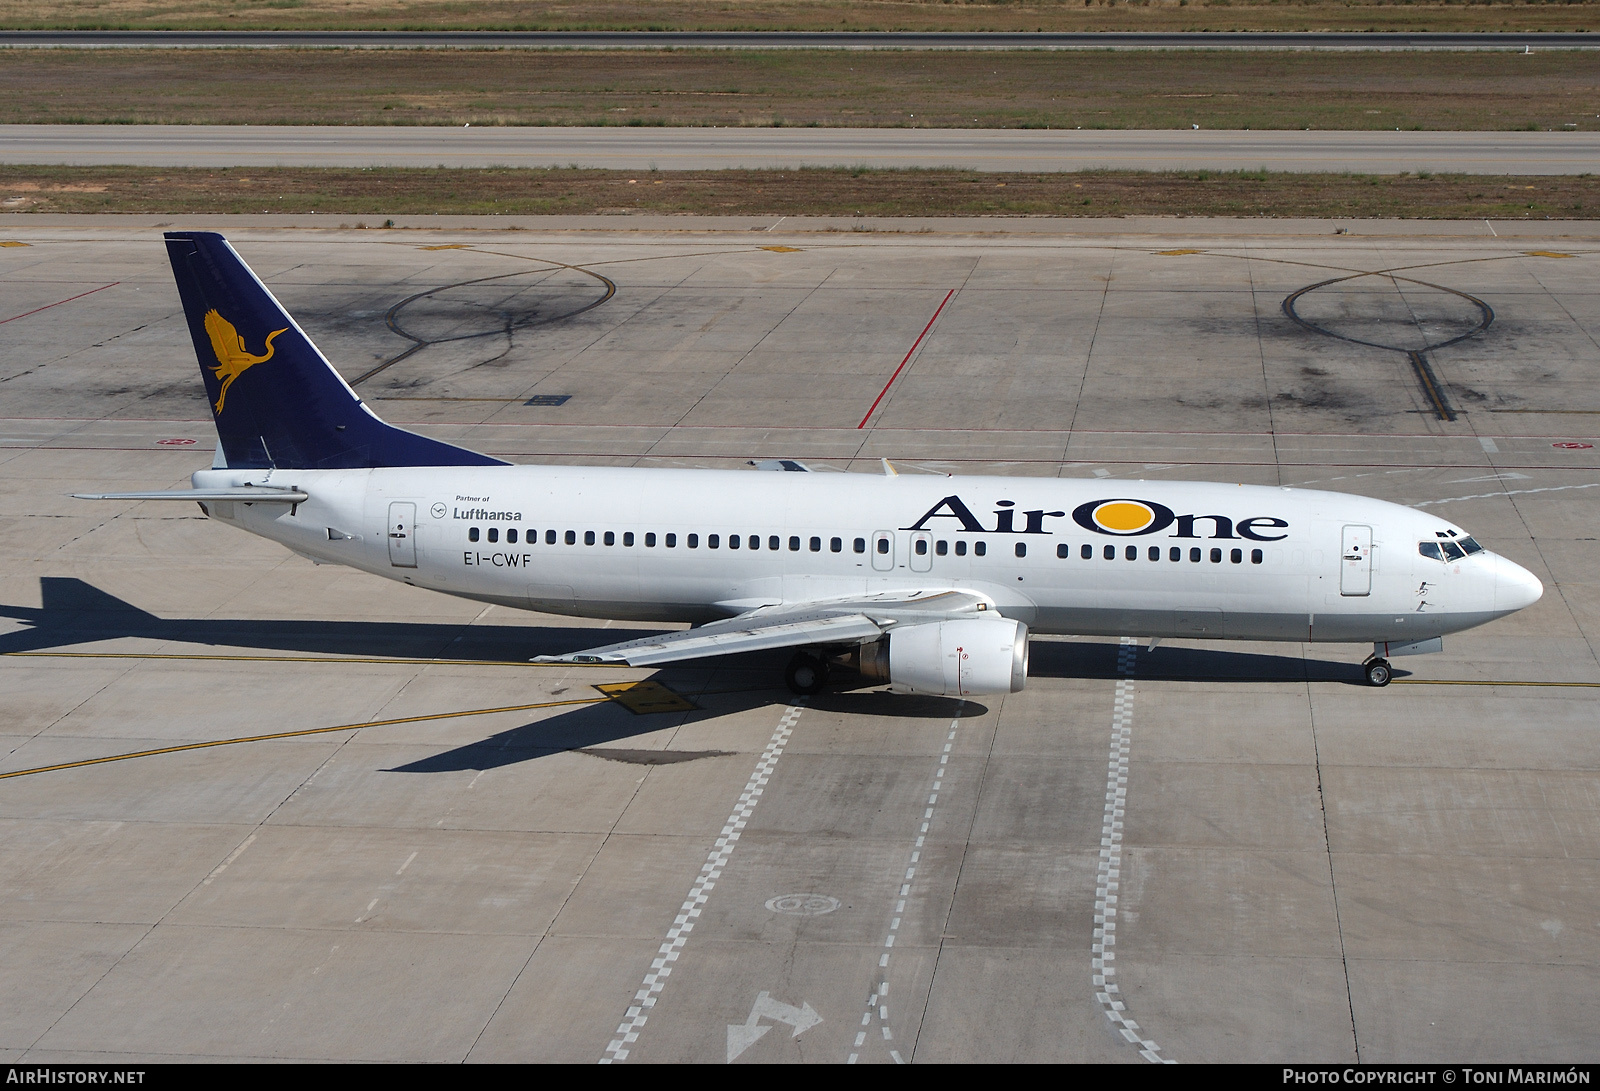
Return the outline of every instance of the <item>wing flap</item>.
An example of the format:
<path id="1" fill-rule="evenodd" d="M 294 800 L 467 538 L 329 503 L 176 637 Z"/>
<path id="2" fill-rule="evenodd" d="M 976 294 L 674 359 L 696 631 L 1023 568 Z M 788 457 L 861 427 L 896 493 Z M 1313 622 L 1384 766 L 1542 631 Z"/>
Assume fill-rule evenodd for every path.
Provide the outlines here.
<path id="1" fill-rule="evenodd" d="M 852 644 L 877 639 L 885 628 L 862 614 L 822 614 L 805 617 L 782 615 L 770 619 L 740 618 L 703 627 L 620 643 L 560 656 L 540 656 L 531 661 L 539 663 L 609 663 L 633 666 L 651 666 L 710 656 L 822 644 Z"/>

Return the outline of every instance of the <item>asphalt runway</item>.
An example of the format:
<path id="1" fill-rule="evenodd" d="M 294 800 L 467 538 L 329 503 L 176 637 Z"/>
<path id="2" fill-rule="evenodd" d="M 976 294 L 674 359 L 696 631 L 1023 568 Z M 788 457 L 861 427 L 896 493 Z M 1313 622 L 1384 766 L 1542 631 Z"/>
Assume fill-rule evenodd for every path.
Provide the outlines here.
<path id="1" fill-rule="evenodd" d="M 375 408 L 389 419 L 520 462 L 737 467 L 756 457 L 801 457 L 825 472 L 980 472 L 1136 480 L 1219 480 L 1348 490 L 1441 511 L 1546 582 L 1538 605 L 1405 660 L 1388 690 L 1359 684 L 1360 646 L 1037 639 L 1025 692 L 964 702 L 837 690 L 797 705 L 780 687 L 781 656 L 660 670 L 529 665 L 528 657 L 623 637 L 624 627 L 480 606 L 307 561 L 173 505 L 80 502 L 69 492 L 179 487 L 210 459 L 213 430 L 155 219 L 16 216 L 0 219 L 0 739 L 0 1054 L 7 1062 L 212 1060 L 849 1062 L 1591 1062 L 1600 1043 L 1600 734 L 1595 731 L 1600 615 L 1600 231 L 1592 224 L 1407 225 L 1166 221 L 948 221 L 897 233 L 678 218 L 454 222 L 387 232 L 315 226 L 320 218 L 185 221 L 221 228 L 349 378 Z M 661 682 L 697 707 L 635 714 L 595 684 Z M 1441 420 L 1406 357 L 1425 352 L 1457 416 Z M 865 428 L 857 425 L 947 295 L 950 299 Z M 1122 985 L 1118 1011 L 1102 985 L 1108 964 Z"/>
<path id="2" fill-rule="evenodd" d="M 633 170 L 829 167 L 956 167 L 980 171 L 1177 170 L 1268 170 L 1391 174 L 1406 171 L 1529 175 L 1590 173 L 1600 161 L 1600 132 L 1476 132 L 1048 130 L 579 127 L 427 127 L 0 125 L 0 163 L 193 167 L 276 166 L 377 167 L 592 167 Z"/>
<path id="3" fill-rule="evenodd" d="M 0 30 L 0 46 L 31 48 L 554 48 L 923 49 L 998 50 L 1047 49 L 1287 49 L 1358 50 L 1600 49 L 1592 35 L 1576 33 L 1238 32 L 1035 32 L 888 32 L 458 31 L 280 31 Z"/>

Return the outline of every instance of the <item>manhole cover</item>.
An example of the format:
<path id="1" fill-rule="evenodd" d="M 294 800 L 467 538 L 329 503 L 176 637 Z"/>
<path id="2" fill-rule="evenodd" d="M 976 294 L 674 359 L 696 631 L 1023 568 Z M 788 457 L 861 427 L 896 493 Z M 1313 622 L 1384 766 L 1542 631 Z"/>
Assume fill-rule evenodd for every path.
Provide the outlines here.
<path id="1" fill-rule="evenodd" d="M 766 902 L 765 906 L 769 911 L 796 916 L 819 916 L 834 912 L 842 906 L 839 899 L 829 896 L 811 893 L 795 893 L 774 897 Z"/>

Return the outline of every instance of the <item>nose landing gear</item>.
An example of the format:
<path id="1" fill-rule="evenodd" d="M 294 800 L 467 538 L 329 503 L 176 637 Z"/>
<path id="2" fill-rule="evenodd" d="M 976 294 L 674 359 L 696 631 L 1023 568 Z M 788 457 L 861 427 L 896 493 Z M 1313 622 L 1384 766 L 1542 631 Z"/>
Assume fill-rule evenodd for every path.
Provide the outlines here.
<path id="1" fill-rule="evenodd" d="M 1390 683 L 1392 676 L 1391 666 L 1386 659 L 1374 656 L 1365 661 L 1363 668 L 1367 683 L 1374 687 L 1384 687 Z"/>

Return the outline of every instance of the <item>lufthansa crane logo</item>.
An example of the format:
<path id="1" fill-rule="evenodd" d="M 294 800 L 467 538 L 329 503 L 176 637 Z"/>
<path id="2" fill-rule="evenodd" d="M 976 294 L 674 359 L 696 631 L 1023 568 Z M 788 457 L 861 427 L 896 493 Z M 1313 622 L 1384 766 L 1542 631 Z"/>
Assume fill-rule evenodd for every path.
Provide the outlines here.
<path id="1" fill-rule="evenodd" d="M 271 359 L 275 352 L 273 340 L 288 329 L 280 329 L 266 335 L 263 355 L 252 354 L 232 323 L 223 318 L 214 308 L 205 313 L 204 324 L 218 364 L 210 369 L 221 383 L 219 395 L 214 407 L 216 413 L 222 413 L 227 392 L 234 381 L 248 368 Z"/>

